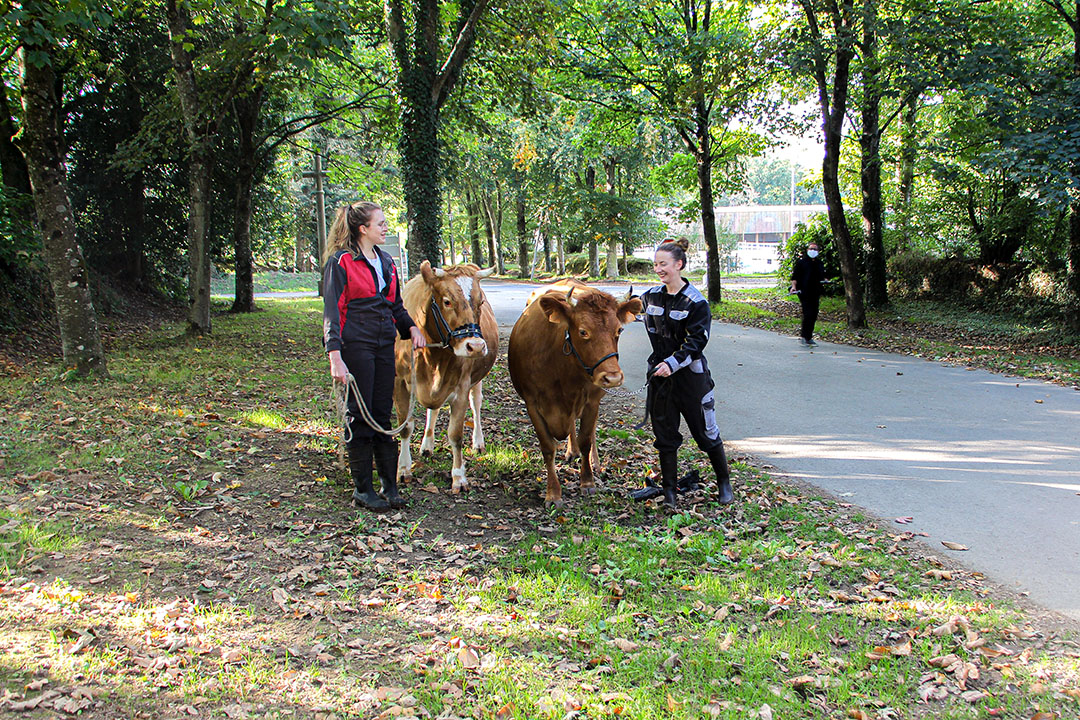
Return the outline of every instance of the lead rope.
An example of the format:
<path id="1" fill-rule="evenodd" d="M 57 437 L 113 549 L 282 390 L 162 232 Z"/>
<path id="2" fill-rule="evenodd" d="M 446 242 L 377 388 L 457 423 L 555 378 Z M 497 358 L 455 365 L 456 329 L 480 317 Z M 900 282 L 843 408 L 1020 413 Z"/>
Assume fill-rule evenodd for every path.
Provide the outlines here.
<path id="1" fill-rule="evenodd" d="M 370 427 L 377 432 L 391 437 L 399 435 L 406 427 L 411 419 L 416 400 L 416 373 L 415 348 L 410 348 L 410 354 L 411 376 L 409 406 L 403 423 L 397 427 L 389 430 L 385 429 L 374 419 L 366 405 L 352 374 L 347 374 L 344 383 L 334 378 L 332 390 L 333 399 L 339 421 L 343 426 L 343 441 L 345 446 L 352 441 L 352 432 L 351 425 L 348 421 L 348 401 L 350 393 L 356 399 L 360 414 L 360 418 Z"/>

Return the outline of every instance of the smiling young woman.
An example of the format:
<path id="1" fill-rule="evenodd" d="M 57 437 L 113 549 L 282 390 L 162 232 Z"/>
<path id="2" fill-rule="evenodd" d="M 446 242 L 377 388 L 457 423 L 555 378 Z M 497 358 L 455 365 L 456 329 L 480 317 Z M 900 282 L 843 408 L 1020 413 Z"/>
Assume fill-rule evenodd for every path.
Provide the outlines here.
<path id="1" fill-rule="evenodd" d="M 680 419 L 684 419 L 696 443 L 708 456 L 716 474 L 719 503 L 730 504 L 733 498 L 727 461 L 715 416 L 714 386 L 703 351 L 708 341 L 711 324 L 710 306 L 700 291 L 683 278 L 689 242 L 685 237 L 666 241 L 655 250 L 654 271 L 662 284 L 650 289 L 641 296 L 646 326 L 652 349 L 648 362 L 649 388 L 647 401 L 660 462 L 664 504 L 674 510 L 678 477 L 677 452 L 684 439 L 679 431 Z"/>

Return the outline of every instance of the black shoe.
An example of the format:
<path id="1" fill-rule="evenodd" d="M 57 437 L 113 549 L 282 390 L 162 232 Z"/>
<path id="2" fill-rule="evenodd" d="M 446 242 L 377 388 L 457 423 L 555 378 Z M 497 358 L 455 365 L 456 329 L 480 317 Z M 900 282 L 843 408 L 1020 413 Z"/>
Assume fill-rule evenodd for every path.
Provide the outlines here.
<path id="1" fill-rule="evenodd" d="M 406 501 L 398 494 L 397 481 L 397 470 L 398 448 L 396 441 L 374 444 L 375 463 L 382 485 L 382 495 L 392 509 L 400 509 L 406 507 Z"/>
<path id="2" fill-rule="evenodd" d="M 374 492 L 372 485 L 372 471 L 373 449 L 371 443 L 356 443 L 348 446 L 349 465 L 354 485 L 352 496 L 353 502 L 359 506 L 375 512 L 384 512 L 390 509 L 390 504 Z"/>

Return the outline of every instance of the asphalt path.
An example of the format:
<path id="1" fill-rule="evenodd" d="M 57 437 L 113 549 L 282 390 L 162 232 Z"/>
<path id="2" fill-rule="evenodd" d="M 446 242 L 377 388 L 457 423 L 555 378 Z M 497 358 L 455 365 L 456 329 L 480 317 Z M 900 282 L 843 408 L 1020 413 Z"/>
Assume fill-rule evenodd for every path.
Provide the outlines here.
<path id="1" fill-rule="evenodd" d="M 800 347 L 795 337 L 715 322 L 706 354 L 717 387 L 718 423 L 727 444 L 736 452 L 750 455 L 773 468 L 769 472 L 802 480 L 893 524 L 897 533 L 910 530 L 942 556 L 958 561 L 1049 609 L 1080 623 L 1080 393 L 1073 389 L 910 357 L 822 342 L 814 349 Z M 643 325 L 635 322 L 625 329 L 620 344 L 620 359 L 628 390 L 642 387 L 649 346 Z M 485 281 L 485 288 L 503 333 L 508 333 L 535 285 Z M 598 287 L 622 295 L 627 285 L 596 283 Z M 942 542 L 958 543 L 968 550 L 949 550 Z"/>
<path id="2" fill-rule="evenodd" d="M 800 347 L 795 337 L 715 322 L 706 354 L 717 387 L 718 423 L 730 453 L 749 454 L 770 467 L 771 473 L 804 481 L 895 525 L 896 532 L 912 531 L 938 552 L 1076 622 L 1080 622 L 1080 393 L 1073 389 L 905 356 L 822 342 L 814 349 Z M 483 285 L 505 338 L 536 284 L 488 280 Z M 642 387 L 649 345 L 643 325 L 633 322 L 621 335 L 620 360 L 628 390 Z M 626 283 L 593 284 L 618 296 L 626 292 Z M 957 543 L 968 550 L 950 550 L 942 542 Z"/>

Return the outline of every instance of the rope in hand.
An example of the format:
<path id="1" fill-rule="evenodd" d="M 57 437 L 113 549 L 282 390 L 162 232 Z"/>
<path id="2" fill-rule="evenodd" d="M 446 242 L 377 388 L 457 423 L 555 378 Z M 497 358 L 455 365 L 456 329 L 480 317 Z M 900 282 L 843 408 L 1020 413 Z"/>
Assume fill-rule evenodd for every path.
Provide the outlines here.
<path id="1" fill-rule="evenodd" d="M 415 348 L 410 346 L 410 358 L 411 374 L 409 403 L 404 422 L 397 427 L 389 430 L 385 429 L 375 420 L 367 406 L 352 374 L 347 374 L 344 382 L 334 379 L 332 389 L 332 398 L 335 405 L 338 419 L 344 428 L 343 440 L 346 445 L 352 441 L 352 429 L 349 421 L 348 402 L 350 393 L 355 398 L 360 414 L 360 418 L 370 427 L 377 432 L 389 436 L 397 436 L 406 428 L 411 419 L 416 400 L 416 373 Z"/>

